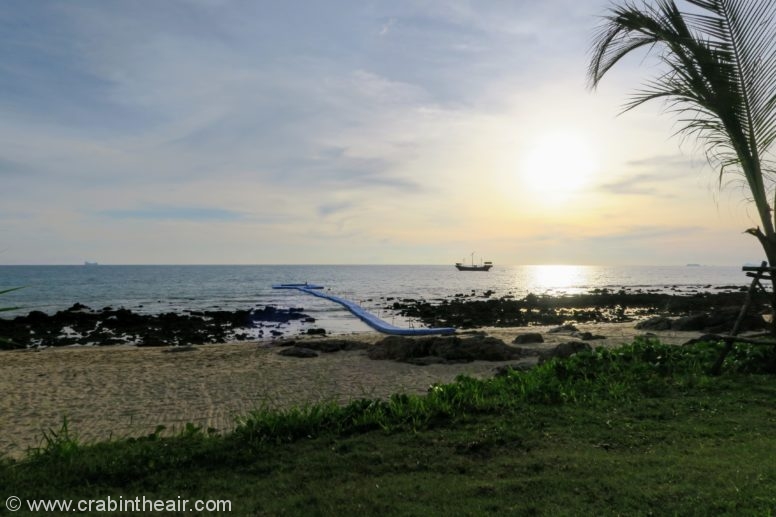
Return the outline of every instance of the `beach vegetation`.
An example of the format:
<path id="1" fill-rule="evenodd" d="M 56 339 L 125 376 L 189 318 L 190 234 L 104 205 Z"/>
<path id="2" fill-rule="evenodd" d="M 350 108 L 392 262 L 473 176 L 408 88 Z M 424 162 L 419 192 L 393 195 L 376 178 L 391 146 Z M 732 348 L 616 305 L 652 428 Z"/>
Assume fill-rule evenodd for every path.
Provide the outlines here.
<path id="1" fill-rule="evenodd" d="M 762 373 L 762 355 L 773 351 L 738 343 L 726 360 L 721 377 L 706 374 L 723 344 L 701 343 L 683 347 L 668 346 L 646 338 L 617 349 L 598 349 L 565 359 L 554 359 L 526 371 L 512 371 L 486 380 L 461 376 L 452 384 L 432 385 L 425 395 L 397 394 L 385 400 L 359 399 L 346 404 L 326 403 L 279 410 L 264 408 L 241 417 L 234 431 L 221 433 L 190 424 L 171 437 L 162 426 L 146 436 L 93 443 L 81 442 L 66 420 L 23 460 L 0 459 L 0 485 L 9 493 L 24 499 L 119 497 L 229 499 L 238 514 L 395 515 L 501 514 L 574 515 L 640 514 L 719 515 L 770 515 L 776 507 L 776 467 L 770 459 L 776 452 L 774 400 L 776 376 Z"/>
<path id="2" fill-rule="evenodd" d="M 655 56 L 663 66 L 657 76 L 647 82 L 624 107 L 625 112 L 653 100 L 664 100 L 667 111 L 677 116 L 680 134 L 697 138 L 704 147 L 709 163 L 719 172 L 720 185 L 727 174 L 734 173 L 742 177 L 758 213 L 760 226 L 745 230 L 758 239 L 771 266 L 776 266 L 776 213 L 772 204 L 776 183 L 774 164 L 770 159 L 776 135 L 776 4 L 771 0 L 686 0 L 682 11 L 673 0 L 659 0 L 655 2 L 624 3 L 609 8 L 595 37 L 588 72 L 591 87 L 596 87 L 607 73 L 626 56 L 642 49 Z M 776 275 L 771 282 L 776 286 Z"/>

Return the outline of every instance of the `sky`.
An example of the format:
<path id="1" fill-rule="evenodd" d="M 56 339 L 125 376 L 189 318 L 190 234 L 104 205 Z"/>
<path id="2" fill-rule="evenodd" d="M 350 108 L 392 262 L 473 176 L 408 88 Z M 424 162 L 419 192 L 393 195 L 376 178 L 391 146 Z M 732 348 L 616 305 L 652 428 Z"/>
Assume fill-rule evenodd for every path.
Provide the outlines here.
<path id="1" fill-rule="evenodd" d="M 206 0 L 4 0 L 0 12 L 0 264 L 282 264 L 451 264 L 474 255 L 501 264 L 682 265 L 686 263 L 733 265 L 759 261 L 763 255 L 755 239 L 742 231 L 756 225 L 756 213 L 735 175 L 719 181 L 695 142 L 673 136 L 678 126 L 658 103 L 620 114 L 631 93 L 660 70 L 655 60 L 636 55 L 620 63 L 594 92 L 587 87 L 586 73 L 592 39 L 608 0 L 381 0 L 284 1 Z"/>

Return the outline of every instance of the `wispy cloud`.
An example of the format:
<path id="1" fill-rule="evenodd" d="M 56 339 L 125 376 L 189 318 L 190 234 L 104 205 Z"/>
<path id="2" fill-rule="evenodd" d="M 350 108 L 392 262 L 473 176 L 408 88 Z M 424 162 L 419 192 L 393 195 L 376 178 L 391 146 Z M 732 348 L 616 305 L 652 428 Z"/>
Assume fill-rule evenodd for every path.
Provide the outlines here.
<path id="1" fill-rule="evenodd" d="M 618 178 L 601 184 L 598 188 L 605 192 L 620 195 L 628 195 L 649 196 L 665 198 L 677 198 L 677 190 L 681 189 L 682 182 L 696 177 L 698 169 L 692 158 L 679 154 L 674 155 L 655 155 L 627 161 L 624 168 L 631 171 L 620 174 Z"/>
<path id="2" fill-rule="evenodd" d="M 612 194 L 625 195 L 659 196 L 659 197 L 670 198 L 676 197 L 675 193 L 666 192 L 664 187 L 668 178 L 662 174 L 643 173 L 630 176 L 608 183 L 600 185 L 599 189 Z"/>
<path id="3" fill-rule="evenodd" d="M 692 169 L 695 162 L 691 157 L 679 154 L 673 155 L 656 155 L 638 159 L 626 161 L 626 165 L 634 167 L 640 167 L 660 170 L 665 171 L 685 170 Z"/>
<path id="4" fill-rule="evenodd" d="M 156 221 L 169 220 L 221 222 L 227 222 L 245 219 L 245 214 L 229 210 L 215 208 L 195 207 L 174 207 L 170 206 L 166 207 L 157 206 L 132 209 L 122 209 L 106 210 L 99 212 L 99 215 L 113 219 L 120 220 L 154 220 Z"/>
<path id="5" fill-rule="evenodd" d="M 13 176 L 17 176 L 31 173 L 32 171 L 31 167 L 23 163 L 11 160 L 0 158 L 0 177 L 4 176 L 9 177 Z"/>
<path id="6" fill-rule="evenodd" d="M 651 241 L 669 238 L 673 238 L 689 236 L 696 236 L 705 232 L 705 228 L 698 226 L 632 226 L 627 228 L 601 234 L 592 237 L 592 239 L 600 243 L 604 243 L 634 241 Z"/>
<path id="7" fill-rule="evenodd" d="M 318 214 L 322 217 L 326 217 L 341 213 L 349 210 L 353 208 L 354 204 L 351 202 L 340 202 L 336 203 L 328 203 L 322 204 L 317 207 Z"/>

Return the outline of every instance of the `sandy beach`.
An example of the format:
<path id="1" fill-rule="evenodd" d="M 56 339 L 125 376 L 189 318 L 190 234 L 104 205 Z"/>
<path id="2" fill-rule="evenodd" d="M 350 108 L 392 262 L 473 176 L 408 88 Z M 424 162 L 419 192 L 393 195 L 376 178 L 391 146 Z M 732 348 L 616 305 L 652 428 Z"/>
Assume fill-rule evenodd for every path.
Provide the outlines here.
<path id="1" fill-rule="evenodd" d="M 491 377 L 498 366 L 516 363 L 478 361 L 460 364 L 438 364 L 423 366 L 369 359 L 364 351 L 342 351 L 306 359 L 278 355 L 279 348 L 265 342 L 243 344 L 201 345 L 190 351 L 171 353 L 165 348 L 109 347 L 68 347 L 0 352 L 0 454 L 19 458 L 26 449 L 40 444 L 43 430 L 59 429 L 65 416 L 71 429 L 83 441 L 101 440 L 113 437 L 139 436 L 153 432 L 158 425 L 165 425 L 168 433 L 180 429 L 188 422 L 226 432 L 235 426 L 235 417 L 264 406 L 280 408 L 330 400 L 342 402 L 358 398 L 383 398 L 395 393 L 424 393 L 431 384 L 451 382 L 460 374 L 482 377 Z M 579 329 L 606 336 L 603 340 L 590 341 L 591 346 L 616 346 L 630 341 L 642 332 L 633 329 L 634 323 L 578 325 Z M 518 333 L 541 331 L 545 337 L 544 348 L 570 339 L 568 335 L 547 333 L 549 327 L 481 329 L 509 344 Z M 680 344 L 699 333 L 667 331 L 657 333 L 663 342 Z M 346 337 L 372 343 L 381 338 L 379 334 L 362 333 Z"/>

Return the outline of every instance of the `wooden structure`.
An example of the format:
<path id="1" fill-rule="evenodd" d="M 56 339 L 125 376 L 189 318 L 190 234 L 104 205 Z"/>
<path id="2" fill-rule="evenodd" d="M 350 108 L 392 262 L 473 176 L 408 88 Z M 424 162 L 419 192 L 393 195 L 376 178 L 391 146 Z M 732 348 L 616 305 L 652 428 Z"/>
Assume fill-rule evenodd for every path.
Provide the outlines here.
<path id="1" fill-rule="evenodd" d="M 714 336 L 717 340 L 726 342 L 724 347 L 711 369 L 711 375 L 720 375 L 722 365 L 725 359 L 732 349 L 735 342 L 740 342 L 758 345 L 776 345 L 775 341 L 761 341 L 737 337 L 742 322 L 752 302 L 753 296 L 758 288 L 763 292 L 767 292 L 760 282 L 762 280 L 766 280 L 770 281 L 776 272 L 776 267 L 769 267 L 764 260 L 760 266 L 744 266 L 742 269 L 752 281 L 747 291 L 744 303 L 729 335 L 724 335 Z"/>

